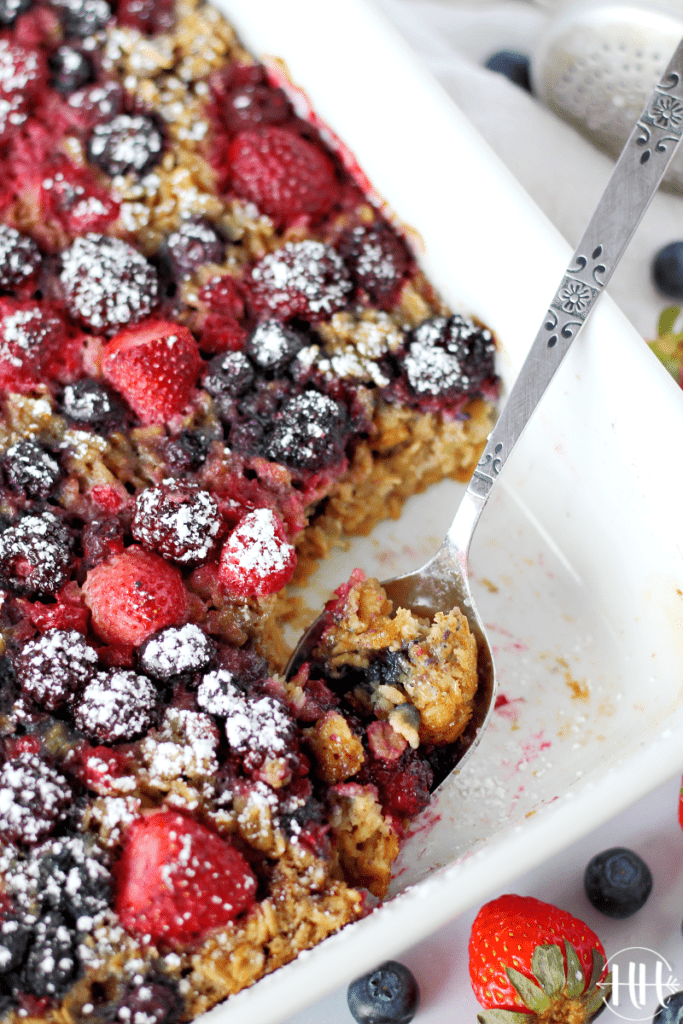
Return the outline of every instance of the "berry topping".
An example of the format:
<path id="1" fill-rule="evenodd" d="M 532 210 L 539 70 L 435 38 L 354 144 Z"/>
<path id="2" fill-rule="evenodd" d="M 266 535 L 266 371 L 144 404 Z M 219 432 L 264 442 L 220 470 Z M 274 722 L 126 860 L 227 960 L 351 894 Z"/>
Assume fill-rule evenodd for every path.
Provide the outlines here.
<path id="1" fill-rule="evenodd" d="M 279 376 L 291 361 L 305 344 L 305 339 L 293 329 L 287 327 L 277 320 L 266 320 L 258 325 L 249 337 L 246 343 L 246 352 L 260 369 Z"/>
<path id="2" fill-rule="evenodd" d="M 149 320 L 135 327 L 121 332 L 109 341 L 103 350 L 102 365 L 104 376 L 123 396 L 143 423 L 163 423 L 184 410 L 189 401 L 202 364 L 196 342 L 187 328 L 167 321 Z"/>
<path id="3" fill-rule="evenodd" d="M 148 553 L 142 549 L 131 547 L 88 572 L 82 591 L 91 610 L 94 629 L 107 643 L 138 646 L 150 635 L 168 626 L 179 624 L 185 618 L 187 603 L 186 593 L 179 571 L 157 555 Z"/>
<path id="4" fill-rule="evenodd" d="M 138 662 L 144 672 L 156 679 L 167 682 L 174 677 L 184 673 L 197 673 L 206 670 L 212 663 L 216 654 L 214 645 L 207 635 L 195 624 L 189 623 L 181 627 L 170 627 L 149 638 L 141 648 L 138 654 Z"/>
<path id="5" fill-rule="evenodd" d="M 61 476 L 61 470 L 57 461 L 36 441 L 26 439 L 13 445 L 3 454 L 3 465 L 8 482 L 11 488 L 22 492 L 30 498 L 45 500 L 52 492 Z"/>
<path id="6" fill-rule="evenodd" d="M 283 123 L 290 116 L 291 107 L 283 91 L 268 85 L 262 66 L 237 65 L 227 69 L 226 73 L 215 77 L 212 84 L 218 117 L 229 133 L 234 134 L 246 129 L 262 125 Z"/>
<path id="7" fill-rule="evenodd" d="M 72 561 L 72 537 L 67 527 L 51 512 L 44 512 L 39 515 L 29 515 L 0 534 L 0 583 L 20 594 L 55 595 L 67 581 Z"/>
<path id="8" fill-rule="evenodd" d="M 31 238 L 4 224 L 0 224 L 0 289 L 10 292 L 34 280 L 42 264 L 42 259 L 38 246 Z"/>
<path id="9" fill-rule="evenodd" d="M 31 936 L 31 929 L 19 919 L 6 916 L 0 925 L 0 971 L 3 975 L 20 967 L 24 960 L 29 940 Z"/>
<path id="10" fill-rule="evenodd" d="M 595 908 L 610 917 L 618 919 L 629 917 L 641 909 L 649 897 L 653 883 L 652 874 L 648 866 L 636 852 L 626 848 L 617 847 L 608 849 L 594 856 L 587 865 L 584 876 L 584 886 L 589 900 Z"/>
<path id="11" fill-rule="evenodd" d="M 273 756 L 281 756 L 287 753 L 294 731 L 293 721 L 282 704 L 274 698 L 265 696 L 256 698 L 237 693 L 232 696 L 225 692 L 213 700 L 213 706 L 218 707 L 217 701 L 223 709 L 222 714 L 225 718 L 225 733 L 232 750 L 242 755 L 255 755 L 259 750 Z"/>
<path id="12" fill-rule="evenodd" d="M 59 0 L 59 8 L 61 13 L 66 34 L 86 38 L 104 28 L 112 16 L 111 8 L 107 0 Z"/>
<path id="13" fill-rule="evenodd" d="M 177 279 L 188 278 L 200 267 L 208 263 L 221 264 L 225 257 L 225 242 L 209 220 L 201 216 L 181 221 L 178 229 L 171 233 L 166 240 L 164 255 L 172 276 Z"/>
<path id="14" fill-rule="evenodd" d="M 117 19 L 120 25 L 136 29 L 144 33 L 150 34 L 165 33 L 174 26 L 174 5 L 173 0 L 119 0 L 117 7 Z"/>
<path id="15" fill-rule="evenodd" d="M 232 400 L 246 394 L 250 390 L 255 378 L 254 370 L 248 358 L 241 352 L 228 352 L 227 354 L 216 356 L 208 365 L 207 372 L 203 380 L 202 385 L 217 401 L 220 413 L 224 409 L 232 411 Z"/>
<path id="16" fill-rule="evenodd" d="M 164 811 L 135 820 L 125 834 L 123 853 L 117 869 L 118 887 L 116 910 L 125 928 L 131 932 L 169 940 L 187 941 L 199 937 L 209 930 L 227 924 L 253 904 L 257 886 L 256 878 L 242 855 L 230 844 L 197 822 L 174 811 Z"/>
<path id="17" fill-rule="evenodd" d="M 222 521 L 216 500 L 208 493 L 191 484 L 179 484 L 171 479 L 156 487 L 149 488 L 138 495 L 135 502 L 131 530 L 134 538 L 146 548 L 172 560 L 185 564 L 193 564 L 206 561 L 214 545 Z"/>
<path id="18" fill-rule="evenodd" d="M 246 515 L 232 532 L 221 553 L 218 575 L 219 580 L 233 596 L 240 598 L 263 597 L 278 591 L 291 579 L 296 565 L 296 555 L 294 547 L 288 543 L 282 523 L 272 510 L 262 508 Z"/>
<path id="19" fill-rule="evenodd" d="M 266 445 L 265 453 L 270 460 L 300 469 L 317 470 L 340 459 L 343 452 L 347 422 L 346 412 L 340 404 L 325 394 L 310 389 L 287 400 L 274 418 L 274 427 Z"/>
<path id="20" fill-rule="evenodd" d="M 252 299 L 258 310 L 286 319 L 297 316 L 314 320 L 326 317 L 348 305 L 353 286 L 344 262 L 334 248 L 321 242 L 309 239 L 299 242 L 289 242 L 281 249 L 266 255 L 251 270 Z"/>
<path id="21" fill-rule="evenodd" d="M 39 867 L 41 895 L 44 905 L 58 911 L 79 930 L 88 930 L 94 918 L 107 909 L 111 898 L 112 881 L 110 872 L 99 858 L 102 854 L 96 853 L 97 847 L 88 849 L 82 837 L 74 837 L 53 839 L 39 849 L 40 856 Z"/>
<path id="22" fill-rule="evenodd" d="M 104 120 L 110 120 L 121 112 L 123 104 L 123 91 L 120 85 L 114 81 L 106 81 L 101 84 L 96 84 L 76 90 L 69 98 L 68 103 L 69 111 L 79 125 L 85 130 L 89 130 L 98 122 Z"/>
<path id="23" fill-rule="evenodd" d="M 352 983 L 347 989 L 347 1003 L 352 1016 L 360 1024 L 409 1024 L 417 1012 L 419 1001 L 419 989 L 414 976 L 408 968 L 396 961 L 387 961 L 368 974 L 363 976 Z"/>
<path id="24" fill-rule="evenodd" d="M 41 636 L 25 644 L 15 660 L 16 675 L 23 691 L 39 706 L 52 712 L 65 703 L 72 701 L 96 672 L 98 659 L 96 653 L 86 642 L 83 636 L 75 630 L 63 630 L 54 628 L 48 630 Z"/>
<path id="25" fill-rule="evenodd" d="M 88 56 L 80 50 L 64 43 L 56 49 L 48 58 L 48 65 L 50 72 L 50 85 L 64 95 L 68 95 L 90 83 L 94 77 L 94 70 L 92 62 Z"/>
<path id="26" fill-rule="evenodd" d="M 7 27 L 12 25 L 17 16 L 27 11 L 32 6 L 32 0 L 0 0 L 0 25 Z"/>
<path id="27" fill-rule="evenodd" d="M 342 237 L 339 247 L 356 286 L 366 292 L 371 301 L 382 307 L 389 307 L 396 301 L 399 289 L 410 267 L 411 257 L 404 242 L 387 223 L 379 221 L 367 227 L 358 226 Z"/>
<path id="28" fill-rule="evenodd" d="M 320 147 L 304 138 L 293 129 L 274 125 L 268 125 L 245 130 L 236 135 L 227 150 L 227 160 L 230 167 L 230 187 L 237 195 L 253 202 L 279 225 L 290 224 L 303 215 L 318 220 L 331 210 L 339 196 L 339 187 L 332 162 Z"/>
<path id="29" fill-rule="evenodd" d="M 34 931 L 34 940 L 28 955 L 22 975 L 23 985 L 33 996 L 58 998 L 68 990 L 76 976 L 78 964 L 74 947 L 74 935 L 63 917 L 55 912 L 50 912 L 37 922 Z"/>
<path id="30" fill-rule="evenodd" d="M 141 176 L 158 163 L 162 156 L 164 142 L 162 133 L 157 121 L 153 116 L 141 114 L 132 115 L 120 114 L 108 122 L 99 123 L 95 125 L 90 136 L 87 149 L 89 158 L 111 177 L 131 173 Z"/>
<path id="31" fill-rule="evenodd" d="M 475 996 L 483 1007 L 494 1010 L 492 1014 L 480 1014 L 481 1021 L 515 1021 L 520 1016 L 529 1021 L 571 1020 L 586 1021 L 600 1010 L 610 993 L 609 982 L 605 979 L 606 957 L 600 940 L 588 926 L 564 910 L 531 897 L 508 894 L 493 900 L 481 908 L 472 926 L 469 945 L 469 965 L 470 979 Z M 514 1016 L 506 1017 L 506 1011 L 514 1011 Z"/>
<path id="32" fill-rule="evenodd" d="M 0 834 L 9 841 L 34 844 L 50 833 L 65 811 L 72 798 L 71 787 L 64 777 L 33 753 L 22 753 L 15 760 L 6 762 L 0 771 Z"/>
<path id="33" fill-rule="evenodd" d="M 0 386 L 9 390 L 26 391 L 39 382 L 49 367 L 52 360 L 56 359 L 65 341 L 65 327 L 60 319 L 35 302 L 18 302 L 9 298 L 0 298 Z"/>
<path id="34" fill-rule="evenodd" d="M 91 233 L 78 239 L 62 254 L 61 280 L 67 305 L 71 314 L 85 326 L 95 331 L 112 332 L 130 323 L 135 323 L 147 317 L 157 303 L 159 290 L 157 274 L 151 265 L 136 249 L 119 239 Z"/>
<path id="35" fill-rule="evenodd" d="M 157 691 L 149 679 L 128 670 L 114 670 L 98 673 L 85 687 L 80 699 L 74 708 L 74 721 L 78 729 L 91 739 L 104 744 L 132 740 L 147 732 L 155 721 L 158 701 Z"/>
<path id="36" fill-rule="evenodd" d="M 122 404 L 105 385 L 97 381 L 86 378 L 65 387 L 62 399 L 62 407 L 65 415 L 79 425 L 90 426 L 98 432 L 110 433 L 120 426 L 125 414 Z"/>
<path id="37" fill-rule="evenodd" d="M 116 1015 L 116 1020 L 125 1024 L 174 1024 L 179 1020 L 183 1007 L 182 999 L 177 991 L 167 982 L 151 982 L 146 978 L 136 985 L 137 977 L 119 1002 Z"/>
<path id="38" fill-rule="evenodd" d="M 210 714 L 225 718 L 240 706 L 239 702 L 244 700 L 244 693 L 238 685 L 232 672 L 226 669 L 219 669 L 206 674 L 197 688 L 197 701 L 200 707 Z"/>
<path id="39" fill-rule="evenodd" d="M 211 444 L 211 439 L 200 432 L 183 430 L 177 437 L 170 439 L 165 447 L 164 454 L 171 472 L 183 473 L 196 471 L 205 463 Z"/>
<path id="40" fill-rule="evenodd" d="M 479 326 L 473 321 L 456 314 L 448 318 L 438 317 L 423 322 L 413 332 L 404 361 L 404 366 L 410 385 L 418 396 L 452 396 L 473 392 L 494 375 L 495 345 L 490 331 Z"/>
<path id="41" fill-rule="evenodd" d="M 491 55 L 485 62 L 485 67 L 490 70 L 504 75 L 514 84 L 530 92 L 531 88 L 530 71 L 530 61 L 529 56 L 515 51 L 502 50 Z"/>
<path id="42" fill-rule="evenodd" d="M 113 556 L 122 553 L 124 549 L 124 533 L 122 525 L 118 518 L 112 517 L 105 519 L 93 519 L 86 523 L 81 534 L 81 540 L 84 558 L 83 564 L 87 570 L 106 561 Z"/>
<path id="43" fill-rule="evenodd" d="M 25 122 L 29 104 L 47 78 L 47 67 L 42 53 L 3 38 L 0 41 L 0 137 L 14 133 L 19 125 Z"/>

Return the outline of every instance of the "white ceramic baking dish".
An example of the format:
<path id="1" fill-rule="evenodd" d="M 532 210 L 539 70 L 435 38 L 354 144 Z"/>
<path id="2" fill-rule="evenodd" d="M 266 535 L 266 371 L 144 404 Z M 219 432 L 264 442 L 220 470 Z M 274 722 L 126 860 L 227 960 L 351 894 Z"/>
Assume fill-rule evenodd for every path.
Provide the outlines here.
<path id="1" fill-rule="evenodd" d="M 411 944 L 634 801 L 683 766 L 683 485 L 679 458 L 683 427 L 683 395 L 606 296 L 571 352 L 514 454 L 479 527 L 471 555 L 475 594 L 495 645 L 503 702 L 475 756 L 416 823 L 399 859 L 388 903 L 209 1014 L 216 1024 L 272 1024 Z M 382 197 L 424 240 L 423 265 L 454 308 L 475 312 L 496 330 L 502 343 L 500 370 L 509 387 L 570 255 L 569 248 L 433 80 L 421 69 L 394 30 L 365 0 L 217 0 L 255 55 L 284 57 L 293 80 L 304 88 L 319 116 L 346 142 Z M 328 562 L 309 599 L 320 602 L 357 564 L 383 578 L 419 565 L 435 548 L 450 520 L 461 488 L 448 482 L 411 501 L 403 517 Z"/>

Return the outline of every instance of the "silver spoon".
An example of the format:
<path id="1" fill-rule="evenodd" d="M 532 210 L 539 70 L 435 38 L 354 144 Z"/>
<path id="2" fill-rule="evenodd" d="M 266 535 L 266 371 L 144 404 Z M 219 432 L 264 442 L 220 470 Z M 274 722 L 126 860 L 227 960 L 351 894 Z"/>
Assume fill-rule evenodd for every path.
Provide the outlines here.
<path id="1" fill-rule="evenodd" d="M 477 641 L 479 685 L 472 718 L 459 743 L 453 766 L 459 770 L 480 739 L 495 704 L 496 676 L 490 645 L 472 597 L 467 572 L 469 545 L 487 499 L 507 459 L 573 341 L 590 314 L 619 261 L 650 202 L 679 143 L 683 129 L 683 39 L 645 107 L 622 152 L 597 207 L 550 304 L 549 311 L 533 343 L 461 501 L 441 548 L 427 563 L 415 572 L 388 580 L 382 584 L 393 605 L 432 618 L 437 611 L 448 612 L 457 606 L 462 610 Z M 288 679 L 310 658 L 327 623 L 324 612 L 301 638 L 286 668 Z"/>

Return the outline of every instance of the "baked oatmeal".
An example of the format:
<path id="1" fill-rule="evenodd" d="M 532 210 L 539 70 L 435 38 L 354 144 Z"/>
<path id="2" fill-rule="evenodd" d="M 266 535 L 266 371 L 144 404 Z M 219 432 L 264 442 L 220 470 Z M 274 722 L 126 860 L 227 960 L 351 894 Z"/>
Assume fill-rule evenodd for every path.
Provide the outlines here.
<path id="1" fill-rule="evenodd" d="M 425 806 L 469 718 L 477 683 L 477 646 L 459 610 L 427 622 L 391 606 L 379 584 L 356 570 L 328 606 L 326 627 L 312 661 L 287 681 L 284 624 L 301 620 L 303 603 L 296 588 L 343 537 L 368 533 L 381 518 L 398 517 L 405 499 L 445 477 L 469 478 L 489 431 L 497 387 L 494 338 L 477 319 L 449 312 L 423 274 L 403 233 L 375 206 L 313 125 L 299 118 L 285 93 L 242 47 L 231 26 L 213 6 L 190 0 L 25 0 L 0 0 L 0 878 L 0 1010 L 9 1019 L 167 1024 L 193 1018 L 363 915 L 385 893 L 407 820 Z"/>

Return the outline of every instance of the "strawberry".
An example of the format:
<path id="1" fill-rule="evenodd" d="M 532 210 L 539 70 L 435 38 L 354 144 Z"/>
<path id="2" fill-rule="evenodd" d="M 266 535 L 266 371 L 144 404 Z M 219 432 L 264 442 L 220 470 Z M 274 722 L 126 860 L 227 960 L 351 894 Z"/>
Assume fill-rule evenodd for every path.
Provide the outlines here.
<path id="1" fill-rule="evenodd" d="M 548 1024 L 582 1024 L 598 1013 L 610 993 L 610 976 L 605 974 L 606 956 L 600 940 L 585 924 L 564 910 L 531 897 L 506 894 L 481 907 L 472 927 L 469 948 L 470 979 L 475 995 L 486 1011 L 478 1015 L 479 1024 L 529 1024 L 535 1020 Z"/>
<path id="2" fill-rule="evenodd" d="M 151 634 L 167 626 L 180 624 L 186 618 L 187 596 L 180 572 L 157 555 L 132 545 L 108 561 L 94 567 L 88 572 L 82 590 L 86 603 L 91 611 L 94 630 L 107 643 L 122 646 L 128 645 L 137 646 Z"/>
<path id="3" fill-rule="evenodd" d="M 124 928 L 135 934 L 186 942 L 198 938 L 208 931 L 226 925 L 254 904 L 257 881 L 243 856 L 230 844 L 193 819 L 175 811 L 161 811 L 135 820 L 127 829 L 122 854 L 116 873 L 118 885 L 115 906 Z"/>
<path id="4" fill-rule="evenodd" d="M 152 319 L 123 330 L 114 336 L 104 347 L 102 357 L 102 371 L 107 381 L 122 394 L 144 425 L 166 423 L 187 406 L 202 364 L 196 341 L 188 329 L 172 322 Z"/>
<path id="5" fill-rule="evenodd" d="M 333 164 L 323 150 L 291 128 L 277 125 L 265 125 L 240 131 L 228 146 L 227 159 L 230 169 L 230 187 L 237 195 L 254 202 L 261 211 L 269 215 L 278 226 L 290 224 L 303 215 L 318 220 L 331 210 L 340 195 Z"/>
<path id="6" fill-rule="evenodd" d="M 296 565 L 296 554 L 293 546 L 288 543 L 282 523 L 271 509 L 260 508 L 246 515 L 232 532 L 221 553 L 218 574 L 219 582 L 224 585 L 231 596 L 245 598 L 250 596 L 263 597 L 278 591 L 291 579 Z"/>

